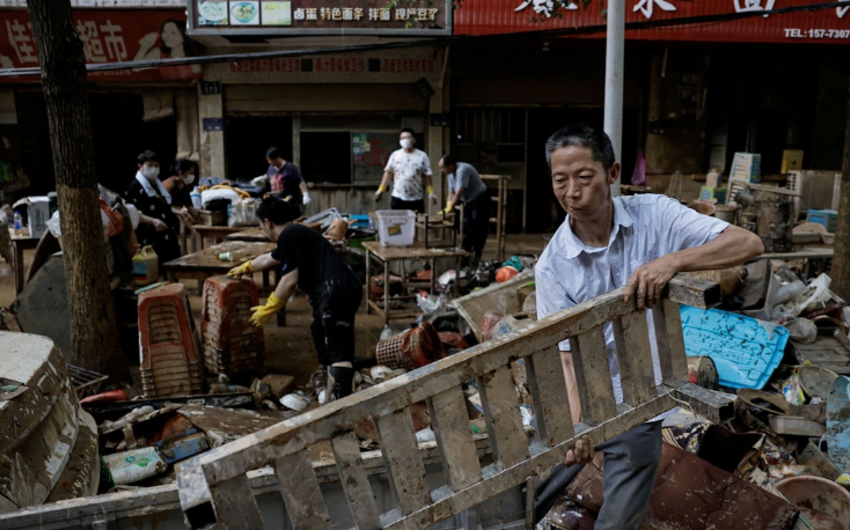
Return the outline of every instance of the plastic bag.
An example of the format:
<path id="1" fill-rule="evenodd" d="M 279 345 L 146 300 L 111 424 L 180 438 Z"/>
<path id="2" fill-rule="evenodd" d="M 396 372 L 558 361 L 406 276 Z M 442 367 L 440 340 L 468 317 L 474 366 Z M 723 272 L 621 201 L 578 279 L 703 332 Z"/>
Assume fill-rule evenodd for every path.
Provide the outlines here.
<path id="1" fill-rule="evenodd" d="M 427 316 L 437 311 L 447 303 L 447 299 L 444 295 L 436 296 L 430 295 L 425 291 L 420 291 L 417 295 L 417 305 Z"/>
<path id="2" fill-rule="evenodd" d="M 809 344 L 815 342 L 817 335 L 817 327 L 813 321 L 802 317 L 798 317 L 789 323 L 785 323 L 785 327 L 789 330 L 791 340 L 793 340 L 805 344 Z"/>
<path id="3" fill-rule="evenodd" d="M 257 224 L 256 211 L 256 201 L 253 199 L 243 199 L 238 201 L 234 201 L 229 208 L 228 223 L 228 227 L 245 226 L 252 226 Z"/>

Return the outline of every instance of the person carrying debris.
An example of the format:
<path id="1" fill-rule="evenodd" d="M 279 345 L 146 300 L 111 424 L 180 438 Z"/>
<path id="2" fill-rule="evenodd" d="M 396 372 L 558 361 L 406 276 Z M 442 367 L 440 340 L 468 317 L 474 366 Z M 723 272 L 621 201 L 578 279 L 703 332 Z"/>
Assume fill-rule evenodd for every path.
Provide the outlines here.
<path id="1" fill-rule="evenodd" d="M 449 214 L 460 201 L 464 205 L 462 249 L 473 254 L 472 266 L 476 268 L 481 256 L 488 236 L 490 223 L 490 206 L 491 198 L 486 186 L 475 168 L 468 163 L 460 162 L 451 154 L 444 154 L 439 163 L 440 170 L 447 178 L 449 193 L 446 208 L 441 213 Z"/>
<path id="2" fill-rule="evenodd" d="M 309 295 L 314 317 L 311 330 L 319 361 L 328 371 L 328 401 L 351 395 L 354 372 L 354 329 L 355 315 L 361 303 L 363 289 L 358 278 L 328 241 L 317 232 L 301 224 L 295 224 L 288 203 L 271 195 L 262 201 L 256 212 L 262 232 L 272 241 L 278 242 L 276 249 L 234 268 L 227 274 L 231 278 L 277 267 L 284 275 L 264 306 L 253 307 L 251 320 L 258 327 L 265 326 L 273 315 L 284 306 L 297 287 Z"/>
<path id="3" fill-rule="evenodd" d="M 634 301 L 639 311 L 658 304 L 668 281 L 677 273 L 725 268 L 741 264 L 762 254 L 764 250 L 760 238 L 754 234 L 720 220 L 700 214 L 665 196 L 650 194 L 612 198 L 611 186 L 620 178 L 621 165 L 617 164 L 610 138 L 600 130 L 583 124 L 564 127 L 549 138 L 544 149 L 550 169 L 554 194 L 567 216 L 542 254 L 535 269 L 538 319 L 543 318 L 626 285 L 625 302 Z M 559 483 L 560 494 L 581 466 L 592 459 L 594 450 L 604 452 L 604 501 L 594 529 L 638 530 L 641 526 L 661 459 L 661 416 L 593 448 L 588 437 L 583 435 L 566 455 L 565 464 L 554 473 L 550 483 Z M 560 346 L 573 421 L 581 422 L 581 408 L 569 343 L 567 339 Z M 614 353 L 613 332 L 610 323 L 604 327 L 615 396 L 622 403 L 622 390 Z M 539 521 L 547 510 L 541 498 L 535 513 Z M 656 352 L 652 352 L 656 374 L 660 373 Z"/>
<path id="4" fill-rule="evenodd" d="M 403 128 L 400 134 L 400 142 L 401 148 L 391 153 L 385 168 L 381 183 L 375 195 L 375 201 L 380 200 L 382 194 L 388 190 L 389 182 L 393 180 L 393 187 L 391 197 L 391 209 L 411 210 L 421 213 L 427 213 L 425 206 L 423 187 L 433 205 L 437 203 L 437 197 L 434 193 L 432 181 L 432 172 L 429 158 L 427 154 L 415 148 L 416 142 L 413 129 Z"/>

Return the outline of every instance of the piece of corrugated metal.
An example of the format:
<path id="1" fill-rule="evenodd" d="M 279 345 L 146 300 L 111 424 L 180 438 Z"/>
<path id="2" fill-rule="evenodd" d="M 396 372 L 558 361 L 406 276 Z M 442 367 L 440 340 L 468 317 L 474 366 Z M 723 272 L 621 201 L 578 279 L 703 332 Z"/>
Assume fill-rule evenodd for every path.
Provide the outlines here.
<path id="1" fill-rule="evenodd" d="M 839 17 L 840 10 L 831 8 L 810 12 L 797 12 L 712 23 L 628 31 L 627 38 L 638 40 L 731 42 L 829 43 L 836 44 L 850 43 L 850 11 Z M 544 13 L 535 13 L 533 0 L 529 0 L 527 8 L 516 10 L 527 3 L 520 0 L 465 0 L 460 8 L 454 11 L 454 32 L 459 35 L 481 35 L 576 27 L 600 26 L 605 24 L 600 2 L 594 1 L 585 8 L 581 7 L 575 10 L 559 9 L 548 19 Z M 743 5 L 746 0 L 707 0 L 695 1 L 667 0 L 626 0 L 626 22 L 635 22 L 734 13 L 737 5 Z M 816 0 L 776 0 L 772 7 L 777 8 L 822 3 Z M 675 11 L 665 11 L 662 6 L 666 3 L 675 6 Z M 760 0 L 760 5 L 767 5 L 769 0 Z M 604 32 L 600 32 L 593 37 L 604 37 Z M 544 7 L 546 2 L 537 2 Z"/>

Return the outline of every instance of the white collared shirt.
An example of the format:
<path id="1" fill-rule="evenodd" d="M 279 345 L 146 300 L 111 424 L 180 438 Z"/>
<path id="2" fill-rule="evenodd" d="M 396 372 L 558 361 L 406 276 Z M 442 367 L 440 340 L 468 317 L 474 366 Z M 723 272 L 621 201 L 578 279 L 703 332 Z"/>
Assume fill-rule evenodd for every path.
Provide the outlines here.
<path id="1" fill-rule="evenodd" d="M 664 195 L 645 194 L 614 198 L 613 227 L 607 247 L 591 247 L 584 244 L 572 231 L 568 216 L 548 244 L 535 267 L 537 315 L 540 319 L 623 286 L 635 270 L 647 263 L 670 253 L 703 245 L 713 239 L 730 225 L 726 222 L 699 213 Z M 614 349 L 612 325 L 606 323 L 605 334 L 614 391 L 617 402 L 622 402 L 622 391 Z M 651 316 L 651 312 L 647 311 L 657 385 L 661 381 Z M 565 340 L 560 345 L 561 351 L 569 351 L 569 341 Z"/>

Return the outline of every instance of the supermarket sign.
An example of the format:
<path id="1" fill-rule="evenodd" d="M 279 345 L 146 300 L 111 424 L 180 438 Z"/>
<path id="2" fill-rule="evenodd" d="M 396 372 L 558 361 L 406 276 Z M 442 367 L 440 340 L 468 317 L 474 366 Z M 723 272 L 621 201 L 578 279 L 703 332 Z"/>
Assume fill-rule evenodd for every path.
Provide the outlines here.
<path id="1" fill-rule="evenodd" d="M 189 5 L 189 33 L 193 35 L 259 35 L 272 36 L 295 35 L 376 35 L 417 36 L 443 36 L 451 34 L 451 0 L 421 0 L 410 2 L 397 2 L 398 7 L 392 7 L 387 0 L 194 0 Z"/>
<path id="2" fill-rule="evenodd" d="M 84 45 L 84 55 L 87 64 L 95 64 L 189 56 L 196 55 L 195 43 L 186 36 L 186 20 L 183 10 L 140 10 L 74 9 L 73 14 L 73 23 Z M 23 10 L 1 10 L 0 15 L 0 68 L 8 69 L 40 66 L 28 12 Z M 188 65 L 175 67 L 142 69 L 129 69 L 88 73 L 89 81 L 124 81 L 128 80 L 159 81 L 190 80 L 200 78 L 201 70 L 199 66 Z M 38 82 L 39 76 L 4 77 L 1 82 Z"/>

